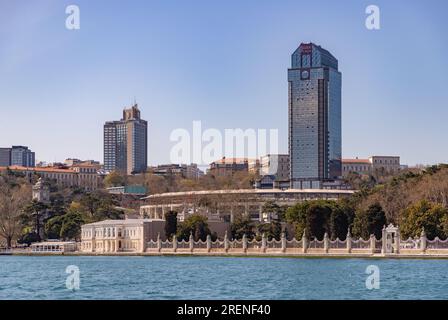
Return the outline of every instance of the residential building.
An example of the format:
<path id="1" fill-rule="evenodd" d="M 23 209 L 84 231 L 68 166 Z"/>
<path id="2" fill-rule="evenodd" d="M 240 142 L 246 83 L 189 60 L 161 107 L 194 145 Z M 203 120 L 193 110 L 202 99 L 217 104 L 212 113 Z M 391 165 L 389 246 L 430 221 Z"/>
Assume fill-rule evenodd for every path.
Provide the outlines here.
<path id="1" fill-rule="evenodd" d="M 122 119 L 118 121 L 109 121 L 104 124 L 104 169 L 109 172 L 116 170 L 129 174 L 140 173 L 146 172 L 147 168 L 147 121 L 141 119 L 140 111 L 136 104 L 129 109 L 124 109 Z"/>
<path id="2" fill-rule="evenodd" d="M 150 240 L 157 240 L 158 234 L 162 240 L 165 240 L 165 221 L 160 219 L 127 219 L 125 220 L 107 220 L 83 225 L 81 228 L 81 252 L 88 252 L 106 253 L 111 252 L 146 252 L 146 243 Z"/>
<path id="3" fill-rule="evenodd" d="M 11 165 L 14 166 L 34 167 L 35 165 L 35 153 L 28 149 L 28 147 L 24 146 L 12 146 L 11 151 Z"/>
<path id="4" fill-rule="evenodd" d="M 313 43 L 302 43 L 292 55 L 291 68 L 288 69 L 289 127 L 290 184 L 292 188 L 298 189 L 307 188 L 321 188 L 325 181 L 338 180 L 342 175 L 341 154 L 341 74 L 338 69 L 338 60 L 327 50 Z"/>
<path id="5" fill-rule="evenodd" d="M 0 148 L 0 167 L 4 166 L 4 167 L 12 165 L 11 164 L 11 148 Z"/>
<path id="6" fill-rule="evenodd" d="M 96 168 L 85 165 L 81 165 L 68 168 L 48 167 L 28 167 L 18 166 L 0 167 L 0 171 L 5 171 L 8 169 L 14 172 L 18 172 L 23 174 L 31 181 L 32 176 L 36 175 L 45 180 L 54 180 L 59 185 L 63 187 L 77 187 L 82 188 L 87 191 L 92 191 L 99 188 L 101 181 L 101 177 L 97 172 Z"/>
<path id="7" fill-rule="evenodd" d="M 400 164 L 400 156 L 371 156 L 366 159 L 357 159 L 359 158 L 351 159 L 343 159 L 342 162 L 343 172 L 343 176 L 347 176 L 351 172 L 361 174 L 370 174 L 377 171 L 383 171 L 391 173 L 399 171 L 406 167 Z"/>
<path id="8" fill-rule="evenodd" d="M 150 167 L 148 171 L 156 175 L 163 176 L 176 176 L 188 179 L 197 179 L 204 174 L 198 167 L 197 164 L 192 164 L 188 165 L 184 164 L 163 164 L 158 166 Z"/>
<path id="9" fill-rule="evenodd" d="M 289 181 L 290 165 L 290 160 L 288 154 L 268 154 L 260 158 L 260 176 L 269 175 L 273 175 L 276 180 L 283 181 Z"/>
<path id="10" fill-rule="evenodd" d="M 401 169 L 400 162 L 400 157 L 398 156 L 371 156 L 370 155 L 369 160 L 372 165 L 373 170 L 381 170 L 383 169 L 388 172 L 395 172 L 400 170 Z"/>
<path id="11" fill-rule="evenodd" d="M 79 165 L 87 165 L 96 166 L 99 170 L 101 167 L 101 165 L 99 161 L 91 160 L 82 160 L 74 158 L 68 158 L 64 160 L 64 165 L 68 166 L 69 167 Z"/>
<path id="12" fill-rule="evenodd" d="M 260 160 L 258 159 L 248 159 L 248 172 L 258 174 L 256 175 L 260 174 Z"/>
<path id="13" fill-rule="evenodd" d="M 204 175 L 204 172 L 200 169 L 198 168 L 197 164 L 192 164 L 188 165 L 185 165 L 186 169 L 185 170 L 185 178 L 190 179 L 197 179 Z"/>
<path id="14" fill-rule="evenodd" d="M 35 167 L 35 153 L 31 151 L 28 147 L 24 146 L 13 146 L 10 148 L 0 148 L 0 167 L 14 166 Z"/>
<path id="15" fill-rule="evenodd" d="M 353 159 L 343 159 L 342 162 L 343 172 L 343 176 L 345 176 L 349 173 L 352 172 L 362 174 L 368 174 L 371 172 L 372 168 L 371 164 L 369 160 L 370 159 L 360 159 L 357 158 Z"/>
<path id="16" fill-rule="evenodd" d="M 223 158 L 214 162 L 210 163 L 209 173 L 216 176 L 230 176 L 237 172 L 249 172 L 249 159 L 245 158 L 229 158 L 223 157 Z"/>

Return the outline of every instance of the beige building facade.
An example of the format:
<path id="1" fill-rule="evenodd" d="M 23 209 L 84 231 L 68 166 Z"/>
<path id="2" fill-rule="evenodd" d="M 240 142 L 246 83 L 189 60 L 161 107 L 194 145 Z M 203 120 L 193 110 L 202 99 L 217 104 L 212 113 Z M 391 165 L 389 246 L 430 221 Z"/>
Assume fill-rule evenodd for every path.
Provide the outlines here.
<path id="1" fill-rule="evenodd" d="M 30 179 L 34 173 L 44 180 L 55 180 L 58 185 L 65 187 L 80 187 L 87 191 L 93 191 L 99 188 L 102 178 L 97 172 L 96 166 L 88 165 L 81 165 L 77 166 L 73 166 L 68 168 L 48 167 L 24 167 L 20 166 L 0 167 L 0 171 L 4 171 L 9 170 L 22 173 Z"/>
<path id="2" fill-rule="evenodd" d="M 289 180 L 290 168 L 290 163 L 289 159 L 290 159 L 288 154 L 268 154 L 260 158 L 260 175 L 264 176 L 265 175 L 274 175 L 277 181 L 285 181 Z"/>
<path id="3" fill-rule="evenodd" d="M 397 172 L 403 168 L 400 164 L 400 156 L 371 156 L 367 159 L 357 159 L 359 158 L 351 159 L 343 159 L 342 162 L 343 176 L 347 176 L 349 173 L 368 174 L 381 170 L 383 170 L 390 173 Z"/>
<path id="4" fill-rule="evenodd" d="M 81 233 L 81 251 L 93 253 L 139 252 L 146 252 L 146 243 L 150 240 L 156 240 L 159 233 L 162 240 L 164 239 L 164 233 L 165 221 L 160 219 L 128 219 L 124 220 L 106 220 L 88 224 L 82 226 Z"/>

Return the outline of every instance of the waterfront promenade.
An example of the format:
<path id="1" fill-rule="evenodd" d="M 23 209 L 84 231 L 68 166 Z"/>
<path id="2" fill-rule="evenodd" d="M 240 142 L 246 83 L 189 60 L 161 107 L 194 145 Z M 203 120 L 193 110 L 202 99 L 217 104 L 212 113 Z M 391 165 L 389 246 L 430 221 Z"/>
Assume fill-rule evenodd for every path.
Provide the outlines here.
<path id="1" fill-rule="evenodd" d="M 53 250 L 43 251 L 34 251 L 23 249 L 6 251 L 2 254 L 33 255 L 51 254 L 78 255 L 156 256 L 163 255 L 224 256 L 308 257 L 381 258 L 448 258 L 448 239 L 444 240 L 437 238 L 430 241 L 423 230 L 419 237 L 402 240 L 397 227 L 391 225 L 382 229 L 382 239 L 377 239 L 372 234 L 369 239 L 354 239 L 349 232 L 344 240 L 336 239 L 332 240 L 325 234 L 323 240 L 309 239 L 304 234 L 300 240 L 295 239 L 287 240 L 284 233 L 279 241 L 274 239 L 268 240 L 264 234 L 260 240 L 250 240 L 244 235 L 241 240 L 229 240 L 226 234 L 223 240 L 213 240 L 208 235 L 205 241 L 194 241 L 192 234 L 188 241 L 183 240 L 179 241 L 174 235 L 172 240 L 161 240 L 160 236 L 155 240 L 151 240 L 141 245 L 141 250 L 135 251 L 110 251 L 104 250 L 93 252 Z M 103 249 L 109 246 L 102 246 Z"/>

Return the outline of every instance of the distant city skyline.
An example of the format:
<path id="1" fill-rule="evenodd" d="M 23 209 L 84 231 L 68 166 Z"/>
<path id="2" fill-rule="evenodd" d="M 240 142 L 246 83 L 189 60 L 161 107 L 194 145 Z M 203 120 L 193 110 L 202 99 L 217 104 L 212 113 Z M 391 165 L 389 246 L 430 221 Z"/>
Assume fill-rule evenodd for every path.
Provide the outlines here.
<path id="1" fill-rule="evenodd" d="M 221 3 L 206 1 L 187 3 L 180 1 L 134 1 L 125 5 L 118 1 L 77 1 L 81 14 L 81 30 L 66 30 L 65 25 L 65 7 L 73 3 L 66 1 L 43 0 L 38 2 L 1 1 L 0 6 L 0 108 L 0 146 L 25 145 L 36 153 L 36 161 L 61 162 L 67 158 L 92 159 L 103 161 L 103 124 L 136 100 L 142 113 L 150 124 L 148 131 L 148 165 L 170 163 L 170 133 L 177 128 L 191 130 L 193 121 L 200 120 L 205 128 L 279 129 L 279 153 L 288 153 L 288 111 L 286 71 L 290 63 L 290 55 L 301 42 L 314 42 L 328 50 L 338 58 L 344 79 L 342 89 L 342 158 L 365 158 L 371 155 L 399 155 L 402 163 L 412 165 L 448 162 L 448 149 L 444 147 L 448 138 L 445 121 L 448 116 L 448 92 L 445 88 L 448 61 L 445 57 L 448 47 L 444 34 L 448 27 L 448 22 L 444 16 L 448 6 L 445 1 L 420 2 L 394 1 L 374 1 L 381 10 L 381 30 L 365 29 L 365 8 L 371 3 L 366 1 L 352 2 L 341 5 L 333 1 L 308 2 L 304 1 L 228 1 Z"/>

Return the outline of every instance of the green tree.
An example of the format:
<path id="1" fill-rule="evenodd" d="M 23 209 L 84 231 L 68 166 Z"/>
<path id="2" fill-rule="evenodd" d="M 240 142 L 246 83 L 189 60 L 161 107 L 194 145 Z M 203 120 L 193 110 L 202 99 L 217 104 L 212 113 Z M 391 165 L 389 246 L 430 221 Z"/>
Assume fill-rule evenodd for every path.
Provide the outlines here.
<path id="1" fill-rule="evenodd" d="M 403 238 L 419 236 L 423 228 L 425 231 L 428 238 L 432 239 L 436 237 L 443 238 L 447 237 L 448 225 L 447 226 L 448 218 L 448 209 L 439 204 L 437 204 L 424 200 L 422 200 L 412 205 L 411 205 L 404 210 L 401 216 L 400 227 L 400 231 Z"/>
<path id="2" fill-rule="evenodd" d="M 45 230 L 45 234 L 48 239 L 59 239 L 61 233 L 61 229 L 64 221 L 64 215 L 60 216 L 55 216 L 51 218 L 46 222 L 44 230 Z"/>
<path id="3" fill-rule="evenodd" d="M 330 217 L 329 226 L 331 238 L 334 239 L 338 238 L 342 240 L 344 240 L 346 237 L 348 229 L 350 226 L 350 219 L 348 214 L 341 207 L 337 206 L 335 206 L 332 211 Z"/>
<path id="4" fill-rule="evenodd" d="M 257 227 L 258 234 L 258 238 L 261 238 L 262 234 L 264 233 L 266 237 L 270 240 L 274 239 L 276 240 L 280 240 L 282 231 L 282 226 L 280 225 L 282 224 L 277 221 L 271 221 L 273 222 L 260 224 Z"/>
<path id="5" fill-rule="evenodd" d="M 103 184 L 104 182 L 105 187 L 113 187 L 124 186 L 126 183 L 126 176 L 117 171 L 113 171 L 107 175 L 104 179 Z"/>
<path id="6" fill-rule="evenodd" d="M 23 228 L 21 237 L 16 241 L 21 244 L 25 244 L 30 245 L 31 243 L 38 242 L 41 240 L 40 236 L 34 231 L 32 227 L 27 227 Z"/>
<path id="7" fill-rule="evenodd" d="M 165 226 L 165 236 L 169 239 L 171 239 L 174 234 L 176 234 L 177 230 L 177 212 L 175 211 L 170 211 L 165 214 L 165 221 L 166 219 Z"/>
<path id="8" fill-rule="evenodd" d="M 65 215 L 63 217 L 62 224 L 60 232 L 60 238 L 64 240 L 77 239 L 81 238 L 80 237 L 81 226 L 85 223 L 85 221 L 80 213 L 75 211 L 70 211 Z"/>
<path id="9" fill-rule="evenodd" d="M 255 235 L 254 228 L 252 223 L 249 218 L 241 216 L 238 217 L 237 216 L 231 226 L 232 239 L 242 239 L 243 235 L 246 234 L 247 239 L 253 239 Z"/>
<path id="10" fill-rule="evenodd" d="M 310 205 L 311 201 L 304 201 L 306 202 L 301 202 L 294 205 L 294 206 L 290 207 L 286 210 L 285 217 L 286 221 L 294 226 L 295 234 L 295 239 L 301 239 L 303 234 L 304 230 L 306 230 L 306 223 L 307 211 Z"/>
<path id="11" fill-rule="evenodd" d="M 212 235 L 207 223 L 207 218 L 199 214 L 193 214 L 187 218 L 184 222 L 180 223 L 177 233 L 177 238 L 180 240 L 188 240 L 191 233 L 195 241 L 201 240 L 205 242 L 207 235 Z"/>
<path id="12" fill-rule="evenodd" d="M 24 222 L 27 223 L 32 222 L 34 225 L 34 231 L 37 235 L 38 241 L 40 241 L 41 227 L 41 223 L 42 215 L 48 207 L 47 205 L 34 199 L 31 202 L 26 205 L 23 211 L 24 211 Z"/>
<path id="13" fill-rule="evenodd" d="M 314 237 L 320 240 L 322 240 L 324 236 L 325 232 L 329 232 L 329 220 L 332 210 L 328 204 L 324 203 L 317 202 L 310 205 L 307 210 L 306 223 L 307 230 L 309 233 L 309 237 L 312 238 Z"/>
<path id="14" fill-rule="evenodd" d="M 367 208 L 369 209 L 358 212 L 355 217 L 353 227 L 353 234 L 356 236 L 361 237 L 365 239 L 369 238 L 371 234 L 374 234 L 377 239 L 381 238 L 382 234 L 382 230 L 387 221 L 385 213 L 379 203 L 374 203 Z"/>
<path id="15" fill-rule="evenodd" d="M 285 213 L 286 209 L 287 208 L 283 206 L 279 206 L 278 204 L 271 200 L 265 202 L 262 208 L 262 212 L 268 214 L 272 215 L 270 216 L 276 215 L 277 217 L 276 221 L 277 220 L 280 221 L 284 220 Z"/>

